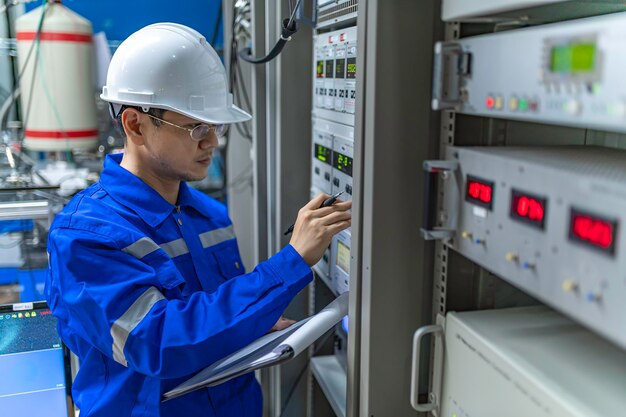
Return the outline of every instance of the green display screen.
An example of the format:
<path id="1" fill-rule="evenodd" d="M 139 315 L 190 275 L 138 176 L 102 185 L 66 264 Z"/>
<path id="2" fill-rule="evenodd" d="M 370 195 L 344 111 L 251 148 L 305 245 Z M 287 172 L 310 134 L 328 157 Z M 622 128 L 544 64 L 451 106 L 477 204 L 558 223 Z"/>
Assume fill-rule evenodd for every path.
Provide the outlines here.
<path id="1" fill-rule="evenodd" d="M 331 165 L 331 149 L 328 148 L 322 145 L 320 145 L 316 143 L 315 146 L 315 157 L 319 160 L 327 164 Z"/>
<path id="2" fill-rule="evenodd" d="M 333 167 L 346 174 L 352 177 L 352 170 L 353 160 L 352 158 L 341 153 L 335 151 L 333 154 Z"/>
<path id="3" fill-rule="evenodd" d="M 316 71 L 316 78 L 324 78 L 324 61 L 320 60 L 318 62 L 317 60 Z"/>
<path id="4" fill-rule="evenodd" d="M 596 58 L 596 45 L 592 43 L 574 43 L 572 44 L 555 46 L 551 48 L 550 65 L 550 71 L 554 73 L 572 74 L 579 73 L 586 73 L 594 71 Z"/>

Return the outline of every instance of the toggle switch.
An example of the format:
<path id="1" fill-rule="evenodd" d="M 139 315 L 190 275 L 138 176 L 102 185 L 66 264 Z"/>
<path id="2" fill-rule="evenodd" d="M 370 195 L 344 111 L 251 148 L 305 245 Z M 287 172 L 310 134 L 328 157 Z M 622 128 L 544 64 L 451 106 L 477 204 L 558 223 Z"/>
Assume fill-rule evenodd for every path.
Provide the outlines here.
<path id="1" fill-rule="evenodd" d="M 602 295 L 600 292 L 590 291 L 586 293 L 585 297 L 587 301 L 592 302 L 600 302 L 602 299 Z"/>
<path id="2" fill-rule="evenodd" d="M 534 270 L 536 266 L 536 265 L 534 262 L 526 261 L 522 263 L 522 268 L 525 269 L 529 269 Z"/>
<path id="3" fill-rule="evenodd" d="M 519 260 L 519 257 L 517 253 L 513 252 L 509 252 L 505 255 L 505 259 L 509 262 L 516 262 L 516 264 Z"/>
<path id="4" fill-rule="evenodd" d="M 473 236 L 471 232 L 465 231 L 463 231 L 461 235 L 463 239 L 469 239 L 471 240 Z"/>
<path id="5" fill-rule="evenodd" d="M 576 281 L 569 279 L 567 279 L 562 282 L 562 289 L 566 292 L 577 292 L 579 287 L 579 285 Z"/>

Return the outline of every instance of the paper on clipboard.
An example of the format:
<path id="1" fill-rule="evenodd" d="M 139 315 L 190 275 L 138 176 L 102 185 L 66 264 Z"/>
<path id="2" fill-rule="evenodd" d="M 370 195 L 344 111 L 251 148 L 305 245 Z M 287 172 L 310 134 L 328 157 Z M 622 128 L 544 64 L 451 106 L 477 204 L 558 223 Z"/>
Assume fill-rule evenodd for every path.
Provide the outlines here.
<path id="1" fill-rule="evenodd" d="M 214 386 L 246 373 L 265 367 L 279 364 L 295 357 L 340 321 L 348 312 L 348 292 L 345 292 L 329 304 L 317 314 L 300 321 L 286 329 L 265 335 L 238 351 L 214 363 L 183 383 L 163 395 L 162 401 L 166 401 L 204 387 Z"/>

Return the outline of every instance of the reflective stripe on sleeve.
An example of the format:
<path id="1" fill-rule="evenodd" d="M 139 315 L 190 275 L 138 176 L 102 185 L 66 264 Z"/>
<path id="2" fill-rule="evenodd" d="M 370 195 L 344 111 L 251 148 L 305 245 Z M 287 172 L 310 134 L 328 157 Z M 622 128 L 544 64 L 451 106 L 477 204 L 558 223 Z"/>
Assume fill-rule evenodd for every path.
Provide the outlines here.
<path id="1" fill-rule="evenodd" d="M 189 250 L 183 238 L 178 239 L 169 242 L 163 243 L 160 246 L 167 254 L 170 258 L 172 258 L 189 253 Z"/>
<path id="2" fill-rule="evenodd" d="M 154 287 L 150 287 L 138 298 L 120 318 L 113 323 L 110 332 L 113 339 L 113 344 L 112 348 L 113 354 L 113 359 L 124 366 L 128 366 L 124 353 L 124 348 L 129 335 L 147 314 L 156 303 L 165 297 Z"/>
<path id="3" fill-rule="evenodd" d="M 230 226 L 218 229 L 213 230 L 203 233 L 199 235 L 203 248 L 207 248 L 218 244 L 231 239 L 235 238 L 234 230 L 232 224 Z"/>
<path id="4" fill-rule="evenodd" d="M 159 249 L 159 246 L 151 239 L 147 237 L 143 237 L 134 243 L 122 249 L 125 252 L 130 254 L 134 256 L 138 259 L 140 259 L 155 251 Z"/>

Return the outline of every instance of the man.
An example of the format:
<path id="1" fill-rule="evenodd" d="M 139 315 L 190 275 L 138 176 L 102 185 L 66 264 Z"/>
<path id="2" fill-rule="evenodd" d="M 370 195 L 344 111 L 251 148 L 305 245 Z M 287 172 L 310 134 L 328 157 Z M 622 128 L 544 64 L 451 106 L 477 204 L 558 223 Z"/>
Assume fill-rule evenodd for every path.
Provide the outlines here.
<path id="1" fill-rule="evenodd" d="M 50 275 L 46 286 L 46 298 L 59 323 L 59 332 L 66 343 L 82 362 L 72 390 L 82 416 L 261 416 L 261 390 L 252 374 L 160 404 L 160 396 L 206 366 L 235 351 L 271 330 L 287 326 L 280 318 L 291 299 L 312 280 L 310 267 L 318 261 L 334 234 L 350 226 L 350 202 L 342 202 L 318 210 L 326 195 L 320 195 L 300 210 L 289 245 L 245 275 L 231 223 L 224 206 L 187 186 L 185 181 L 204 179 L 220 134 L 227 124 L 247 120 L 251 116 L 234 106 L 227 88 L 225 71 L 216 53 L 200 34 L 182 25 L 156 23 L 138 31 L 121 44 L 112 60 L 101 98 L 109 102 L 126 135 L 124 154 L 107 156 L 100 181 L 77 195 L 55 219 L 49 234 Z"/>

